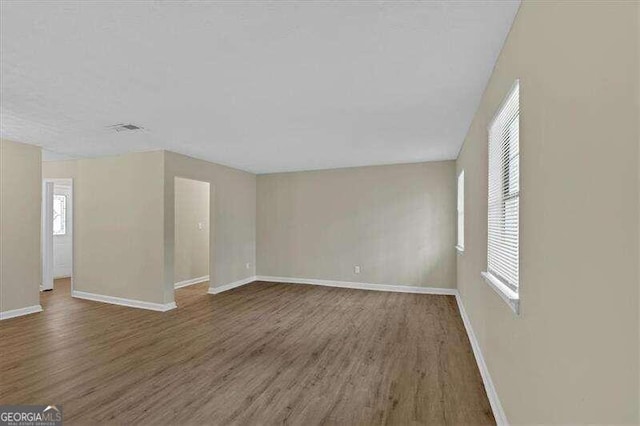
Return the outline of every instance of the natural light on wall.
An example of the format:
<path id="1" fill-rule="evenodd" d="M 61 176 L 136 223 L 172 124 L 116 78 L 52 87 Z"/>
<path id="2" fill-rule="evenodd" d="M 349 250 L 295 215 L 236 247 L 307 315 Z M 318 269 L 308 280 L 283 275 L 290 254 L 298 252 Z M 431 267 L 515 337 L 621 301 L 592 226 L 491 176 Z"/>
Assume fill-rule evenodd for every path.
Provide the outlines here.
<path id="1" fill-rule="evenodd" d="M 456 248 L 460 253 L 464 251 L 464 170 L 460 172 L 458 177 L 457 188 L 457 243 Z"/>
<path id="2" fill-rule="evenodd" d="M 482 273 L 485 279 L 511 307 L 517 314 L 519 310 L 519 156 L 519 82 L 517 81 L 489 126 L 488 216 L 487 272 Z"/>

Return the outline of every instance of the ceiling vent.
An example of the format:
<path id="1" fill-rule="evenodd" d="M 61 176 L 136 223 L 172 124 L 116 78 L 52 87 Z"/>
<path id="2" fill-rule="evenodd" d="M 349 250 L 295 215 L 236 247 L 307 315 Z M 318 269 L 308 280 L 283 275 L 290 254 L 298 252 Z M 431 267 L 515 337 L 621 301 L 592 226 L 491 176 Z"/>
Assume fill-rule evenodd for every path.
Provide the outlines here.
<path id="1" fill-rule="evenodd" d="M 119 124 L 112 125 L 107 127 L 118 132 L 135 131 L 139 131 L 144 130 L 142 127 L 134 125 L 135 124 L 124 124 L 121 123 Z"/>

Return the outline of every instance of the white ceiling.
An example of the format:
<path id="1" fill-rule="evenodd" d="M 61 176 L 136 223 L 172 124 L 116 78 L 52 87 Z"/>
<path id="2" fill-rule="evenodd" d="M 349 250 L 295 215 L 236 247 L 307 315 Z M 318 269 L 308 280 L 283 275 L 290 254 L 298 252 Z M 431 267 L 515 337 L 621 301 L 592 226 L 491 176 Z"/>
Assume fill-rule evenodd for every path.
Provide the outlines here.
<path id="1" fill-rule="evenodd" d="M 57 154 L 55 158 L 103 156 L 133 151 L 166 149 L 257 173 L 450 159 L 455 159 L 518 7 L 520 1 L 258 1 L 250 2 L 210 1 L 19 1 L 1 0 L 1 137 L 39 145 Z M 129 122 L 145 128 L 142 132 L 115 132 L 107 126 Z"/>

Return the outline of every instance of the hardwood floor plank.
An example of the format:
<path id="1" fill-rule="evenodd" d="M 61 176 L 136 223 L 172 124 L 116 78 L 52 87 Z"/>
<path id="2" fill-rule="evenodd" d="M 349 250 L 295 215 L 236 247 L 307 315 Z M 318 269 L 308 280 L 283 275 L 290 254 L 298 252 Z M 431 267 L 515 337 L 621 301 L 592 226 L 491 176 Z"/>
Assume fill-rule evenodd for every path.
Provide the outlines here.
<path id="1" fill-rule="evenodd" d="M 391 293 L 299 285 L 258 282 L 216 295 L 206 295 L 208 282 L 176 290 L 177 310 L 160 313 L 70 298 L 69 280 L 56 280 L 54 291 L 42 293 L 43 313 L 0 322 L 0 404 L 34 403 L 63 404 L 65 423 L 220 424 L 496 424 L 453 296 Z"/>

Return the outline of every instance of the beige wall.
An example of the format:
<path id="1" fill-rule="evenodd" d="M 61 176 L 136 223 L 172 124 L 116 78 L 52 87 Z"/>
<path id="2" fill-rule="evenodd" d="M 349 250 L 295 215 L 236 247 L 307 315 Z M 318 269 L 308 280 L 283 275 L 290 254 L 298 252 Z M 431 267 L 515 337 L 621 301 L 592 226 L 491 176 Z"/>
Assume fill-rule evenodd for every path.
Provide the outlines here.
<path id="1" fill-rule="evenodd" d="M 42 188 L 41 171 L 41 149 L 38 147 L 0 139 L 0 312 L 39 305 L 39 288 L 41 281 L 41 254 L 40 241 Z"/>
<path id="2" fill-rule="evenodd" d="M 470 128 L 456 166 L 466 172 L 466 228 L 465 254 L 458 258 L 458 287 L 509 422 L 513 424 L 551 424 L 616 423 L 637 424 L 639 400 L 638 235 L 638 123 L 638 2 L 523 2 Z M 487 264 L 487 126 L 512 84 L 520 78 L 521 120 L 521 315 L 517 317 L 480 276 Z"/>
<path id="3" fill-rule="evenodd" d="M 255 193 L 256 178 L 253 174 L 166 151 L 159 151 L 104 158 L 43 163 L 44 177 L 57 178 L 74 178 L 75 229 L 75 272 L 74 285 L 77 290 L 156 303 L 173 303 L 175 226 L 174 177 L 181 177 L 210 183 L 210 188 L 209 239 L 214 242 L 209 264 L 211 286 L 220 286 L 255 275 Z"/>
<path id="4" fill-rule="evenodd" d="M 209 275 L 209 208 L 210 186 L 209 182 L 204 182 L 181 178 L 175 178 L 175 250 L 174 279 L 176 283 Z"/>
<path id="5" fill-rule="evenodd" d="M 380 284 L 455 288 L 455 191 L 456 183 L 454 161 L 366 167 L 263 175 L 258 175 L 257 231 L 258 275 L 373 283 Z M 361 266 L 361 274 L 354 274 L 354 265 Z"/>
<path id="6" fill-rule="evenodd" d="M 66 160 L 62 161 L 42 161 L 42 177 L 49 179 L 64 178 L 69 179 L 76 179 L 78 175 L 78 160 Z"/>
<path id="7" fill-rule="evenodd" d="M 246 172 L 167 151 L 165 155 L 165 278 L 165 303 L 173 301 L 174 247 L 174 177 L 181 177 L 210 183 L 210 241 L 213 241 L 209 270 L 211 287 L 217 287 L 250 277 L 255 275 L 256 195 L 256 176 Z"/>
<path id="8" fill-rule="evenodd" d="M 157 151 L 102 158 L 44 162 L 42 166 L 44 178 L 74 178 L 74 290 L 103 295 L 163 304 L 164 260 L 163 242 L 164 222 L 163 210 L 164 200 L 164 152 Z"/>

